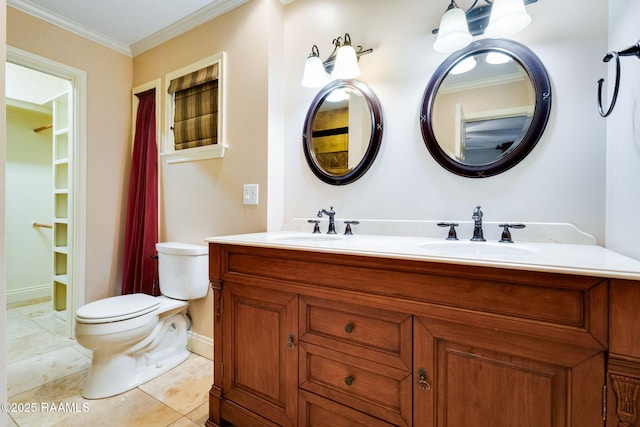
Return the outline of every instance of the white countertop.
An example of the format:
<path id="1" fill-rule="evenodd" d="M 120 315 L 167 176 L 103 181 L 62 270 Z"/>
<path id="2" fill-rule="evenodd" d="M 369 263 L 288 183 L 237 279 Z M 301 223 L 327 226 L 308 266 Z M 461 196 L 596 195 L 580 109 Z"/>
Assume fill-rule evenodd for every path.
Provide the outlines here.
<path id="1" fill-rule="evenodd" d="M 493 230 L 488 234 L 485 230 L 486 242 L 471 242 L 466 235 L 458 233 L 460 240 L 456 241 L 445 240 L 447 229 L 440 229 L 431 221 L 420 222 L 420 226 L 431 231 L 418 235 L 359 234 L 354 226 L 354 235 L 347 236 L 342 234 L 326 235 L 326 224 L 321 225 L 323 233 L 314 235 L 305 220 L 293 220 L 284 231 L 213 237 L 207 238 L 206 242 L 240 245 L 379 257 L 490 267 L 594 276 L 598 277 L 640 280 L 640 261 L 623 255 L 594 244 L 595 240 L 568 224 L 554 224 L 550 229 L 552 233 L 563 236 L 561 244 L 539 232 L 537 241 L 517 241 L 513 243 L 498 243 Z M 522 230 L 512 230 L 513 240 L 523 236 Z M 433 237 L 431 232 L 434 227 L 439 237 Z M 538 224 L 538 229 L 547 229 Z M 557 232 L 565 228 L 565 232 Z"/>

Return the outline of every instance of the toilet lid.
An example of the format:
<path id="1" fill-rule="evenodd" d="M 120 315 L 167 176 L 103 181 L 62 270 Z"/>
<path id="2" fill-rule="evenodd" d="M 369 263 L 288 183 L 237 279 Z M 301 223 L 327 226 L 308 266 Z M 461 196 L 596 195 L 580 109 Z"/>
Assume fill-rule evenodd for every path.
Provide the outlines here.
<path id="1" fill-rule="evenodd" d="M 160 299 L 146 294 L 130 294 L 107 298 L 87 304 L 79 308 L 76 312 L 76 319 L 81 322 L 86 323 L 104 323 L 125 320 L 136 317 L 155 311 L 160 306 Z"/>

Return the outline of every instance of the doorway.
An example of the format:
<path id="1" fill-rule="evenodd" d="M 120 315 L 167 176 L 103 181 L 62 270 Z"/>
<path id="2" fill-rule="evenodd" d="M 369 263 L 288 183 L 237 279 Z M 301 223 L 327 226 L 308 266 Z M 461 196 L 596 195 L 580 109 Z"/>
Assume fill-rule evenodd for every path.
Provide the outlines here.
<path id="1" fill-rule="evenodd" d="M 84 291 L 86 234 L 85 197 L 86 168 L 85 153 L 86 129 L 86 73 L 82 71 L 18 49 L 7 46 L 7 63 L 30 72 L 43 73 L 54 82 L 61 82 L 67 88 L 66 92 L 59 93 L 47 102 L 53 107 L 51 128 L 45 131 L 51 135 L 51 186 L 48 193 L 51 198 L 50 213 L 47 221 L 29 220 L 36 231 L 41 234 L 49 233 L 51 242 L 50 272 L 52 307 L 65 321 L 66 335 L 73 339 L 75 309 L 84 304 Z M 5 252 L 10 254 L 12 242 L 5 239 Z M 7 97 L 11 83 L 7 75 Z M 7 202 L 7 215 L 12 208 Z M 47 128 L 49 123 L 42 126 Z"/>

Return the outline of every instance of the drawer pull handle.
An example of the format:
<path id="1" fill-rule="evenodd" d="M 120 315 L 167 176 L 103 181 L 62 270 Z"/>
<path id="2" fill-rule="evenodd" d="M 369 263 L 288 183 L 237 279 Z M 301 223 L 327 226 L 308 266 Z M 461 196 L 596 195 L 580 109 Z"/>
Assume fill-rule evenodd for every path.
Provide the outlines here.
<path id="1" fill-rule="evenodd" d="M 287 349 L 292 350 L 295 348 L 294 340 L 295 338 L 293 333 L 291 333 L 288 338 L 287 343 L 286 345 Z"/>
<path id="2" fill-rule="evenodd" d="M 344 380 L 346 385 L 351 386 L 353 384 L 353 380 L 354 380 L 352 376 L 348 376 L 347 378 L 346 376 Z"/>
<path id="3" fill-rule="evenodd" d="M 418 371 L 419 377 L 417 385 L 419 390 L 427 391 L 431 389 L 431 386 L 427 378 L 427 374 L 425 369 L 420 367 Z"/>
<path id="4" fill-rule="evenodd" d="M 353 330 L 354 327 L 352 323 L 346 324 L 344 328 L 345 332 L 350 334 Z"/>

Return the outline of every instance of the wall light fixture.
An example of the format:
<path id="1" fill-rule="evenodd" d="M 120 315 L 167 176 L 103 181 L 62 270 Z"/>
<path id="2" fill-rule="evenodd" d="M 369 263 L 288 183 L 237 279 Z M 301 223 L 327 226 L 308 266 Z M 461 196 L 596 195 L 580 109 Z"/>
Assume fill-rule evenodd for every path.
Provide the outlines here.
<path id="1" fill-rule="evenodd" d="M 483 0 L 488 4 L 476 7 L 479 0 L 475 0 L 466 12 L 459 8 L 455 1 L 452 0 L 442 17 L 439 28 L 434 29 L 432 33 L 438 35 L 433 48 L 438 52 L 449 53 L 465 48 L 471 41 L 473 36 L 483 34 L 492 38 L 504 38 L 509 37 L 521 31 L 529 25 L 531 18 L 526 11 L 525 6 L 538 0 Z"/>
<path id="2" fill-rule="evenodd" d="M 353 79 L 360 75 L 360 70 L 358 64 L 359 57 L 365 54 L 371 53 L 374 49 L 365 49 L 361 46 L 354 48 L 351 44 L 351 39 L 349 33 L 345 33 L 344 37 L 335 38 L 332 43 L 334 47 L 333 51 L 326 60 L 322 61 L 319 56 L 319 51 L 317 45 L 313 45 L 310 53 L 305 63 L 304 74 L 301 84 L 306 87 L 313 88 L 323 87 L 330 81 L 334 79 Z"/>

